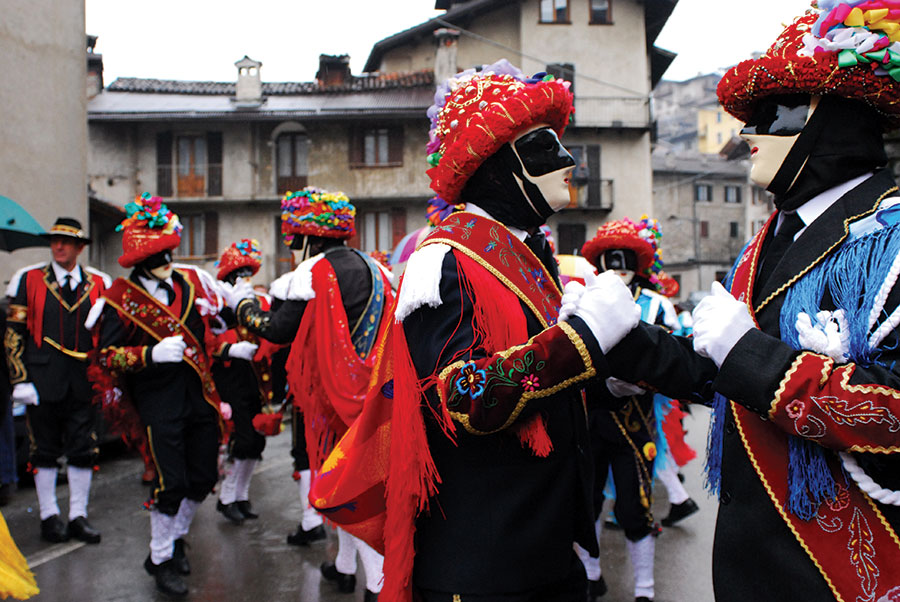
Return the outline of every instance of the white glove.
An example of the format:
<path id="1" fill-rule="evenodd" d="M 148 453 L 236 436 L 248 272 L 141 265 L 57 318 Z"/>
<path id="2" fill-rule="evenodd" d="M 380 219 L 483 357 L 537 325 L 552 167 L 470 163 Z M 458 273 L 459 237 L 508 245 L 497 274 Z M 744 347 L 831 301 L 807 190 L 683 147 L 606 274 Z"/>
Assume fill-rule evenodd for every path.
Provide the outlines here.
<path id="1" fill-rule="evenodd" d="M 225 420 L 230 420 L 232 417 L 232 408 L 230 404 L 226 402 L 221 402 L 219 408 L 221 416 Z"/>
<path id="2" fill-rule="evenodd" d="M 701 300 L 692 313 L 694 322 L 693 331 L 694 336 L 693 343 L 694 350 L 700 355 L 712 359 L 719 368 L 729 353 L 743 335 L 756 326 L 745 303 L 736 299 L 718 282 L 713 282 L 710 295 Z"/>
<path id="3" fill-rule="evenodd" d="M 631 291 L 614 271 L 607 271 L 600 275 L 585 274 L 586 289 L 578 302 L 574 315 L 583 319 L 596 339 L 604 355 L 639 324 L 642 310 L 635 302 Z"/>
<path id="4" fill-rule="evenodd" d="M 175 335 L 163 339 L 152 347 L 151 353 L 151 357 L 154 363 L 177 363 L 182 361 L 186 345 L 183 340 L 183 335 Z"/>
<path id="5" fill-rule="evenodd" d="M 250 361 L 253 359 L 259 346 L 248 341 L 239 341 L 241 342 L 234 343 L 230 345 L 228 353 L 229 357 L 239 359 Z"/>
<path id="6" fill-rule="evenodd" d="M 33 383 L 29 382 L 23 382 L 15 385 L 12 392 L 11 397 L 14 402 L 19 402 L 28 405 L 39 406 L 39 395 Z"/>
<path id="7" fill-rule="evenodd" d="M 234 310 L 242 300 L 253 297 L 254 293 L 252 285 L 246 279 L 240 279 L 233 285 L 226 282 L 219 282 L 219 286 L 220 292 L 228 307 Z"/>
<path id="8" fill-rule="evenodd" d="M 646 390 L 640 387 L 613 377 L 609 377 L 605 381 L 608 389 L 613 396 L 619 398 L 645 394 Z"/>
<path id="9" fill-rule="evenodd" d="M 816 314 L 817 324 L 813 325 L 810 316 L 802 311 L 798 316 L 796 322 L 799 343 L 802 348 L 831 357 L 837 362 L 842 363 L 847 362 L 849 355 L 849 330 L 843 310 L 839 309 L 834 312 L 826 311 L 821 311 Z"/>
<path id="10" fill-rule="evenodd" d="M 585 286 L 579 282 L 572 280 L 567 283 L 564 288 L 561 300 L 561 306 L 558 318 L 558 321 L 564 321 L 573 315 L 577 307 L 578 302 L 585 291 Z"/>

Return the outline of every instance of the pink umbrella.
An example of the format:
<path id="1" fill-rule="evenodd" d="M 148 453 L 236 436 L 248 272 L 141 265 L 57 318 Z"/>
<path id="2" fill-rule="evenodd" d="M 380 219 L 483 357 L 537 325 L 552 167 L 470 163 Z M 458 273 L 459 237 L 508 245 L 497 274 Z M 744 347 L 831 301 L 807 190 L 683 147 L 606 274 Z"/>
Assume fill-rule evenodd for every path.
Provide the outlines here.
<path id="1" fill-rule="evenodd" d="M 413 231 L 404 236 L 395 247 L 391 255 L 391 266 L 401 266 L 401 270 L 393 269 L 394 273 L 400 273 L 411 255 L 416 248 L 432 230 L 432 226 L 426 226 Z"/>

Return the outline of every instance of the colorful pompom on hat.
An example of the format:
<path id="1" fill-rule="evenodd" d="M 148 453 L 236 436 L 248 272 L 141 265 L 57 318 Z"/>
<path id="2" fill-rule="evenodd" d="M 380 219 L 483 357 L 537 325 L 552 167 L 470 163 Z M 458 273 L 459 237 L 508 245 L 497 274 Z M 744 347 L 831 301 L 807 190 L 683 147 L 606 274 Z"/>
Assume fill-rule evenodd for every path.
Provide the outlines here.
<path id="1" fill-rule="evenodd" d="M 745 122 L 749 119 L 758 101 L 768 96 L 801 93 L 813 95 L 834 95 L 861 101 L 872 107 L 882 118 L 884 126 L 888 129 L 900 126 L 900 4 L 894 0 L 819 0 L 815 6 L 788 26 L 765 53 L 759 58 L 742 62 L 728 71 L 719 82 L 717 90 L 719 101 L 728 113 Z"/>
<path id="2" fill-rule="evenodd" d="M 127 217 L 115 229 L 123 233 L 122 243 L 123 253 L 118 262 L 123 268 L 129 268 L 158 253 L 175 249 L 180 244 L 182 227 L 176 214 L 171 212 L 160 197 L 151 196 L 150 192 L 146 192 L 125 206 Z"/>
<path id="3" fill-rule="evenodd" d="M 504 58 L 492 65 L 485 65 L 481 71 L 470 69 L 458 74 L 439 86 L 435 95 L 435 103 L 428 110 L 431 126 L 427 150 L 429 163 L 433 166 L 427 172 L 431 179 L 431 188 L 449 204 L 455 203 L 467 180 L 487 158 L 494 154 L 503 144 L 513 140 L 519 131 L 543 122 L 552 127 L 561 137 L 573 111 L 573 97 L 569 89 L 570 83 L 540 73 L 540 77 L 528 78 Z"/>
<path id="4" fill-rule="evenodd" d="M 355 221 L 356 209 L 343 192 L 330 192 L 312 187 L 307 187 L 300 191 L 287 193 L 281 201 L 282 215 L 282 232 L 285 244 L 289 245 L 296 234 L 302 235 L 344 239 L 352 237 L 355 233 Z"/>
<path id="5" fill-rule="evenodd" d="M 250 267 L 254 275 L 259 271 L 262 259 L 259 243 L 256 239 L 247 239 L 245 238 L 233 244 L 226 249 L 217 264 L 218 270 L 217 275 L 217 279 L 224 280 L 227 275 L 235 270 L 244 267 Z"/>
<path id="6" fill-rule="evenodd" d="M 659 247 L 659 240 L 662 234 L 657 221 L 643 214 L 640 221 L 634 222 L 628 218 L 605 223 L 599 227 L 595 236 L 582 246 L 582 255 L 599 268 L 599 257 L 608 250 L 627 249 L 634 251 L 637 257 L 638 267 L 636 273 L 647 279 L 659 290 L 664 289 L 658 276 L 662 269 L 662 253 Z"/>

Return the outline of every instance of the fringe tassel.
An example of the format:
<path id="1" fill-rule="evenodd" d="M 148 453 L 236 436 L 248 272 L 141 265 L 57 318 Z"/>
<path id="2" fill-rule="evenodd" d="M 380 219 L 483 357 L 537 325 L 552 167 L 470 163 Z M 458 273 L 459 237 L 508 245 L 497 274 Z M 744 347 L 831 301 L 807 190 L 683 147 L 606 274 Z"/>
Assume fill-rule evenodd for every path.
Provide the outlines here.
<path id="1" fill-rule="evenodd" d="M 720 493 L 721 483 L 721 466 L 723 450 L 723 437 L 726 418 L 728 400 L 721 394 L 715 393 L 713 401 L 711 420 L 707 440 L 707 461 L 704 469 L 705 477 L 705 487 L 709 493 L 718 497 Z"/>
<path id="2" fill-rule="evenodd" d="M 822 448 L 813 442 L 792 435 L 789 439 L 789 456 L 788 477 L 789 487 L 788 510 L 803 520 L 808 521 L 816 515 L 819 505 L 826 500 L 834 499 L 836 495 L 835 481 L 829 468 Z"/>

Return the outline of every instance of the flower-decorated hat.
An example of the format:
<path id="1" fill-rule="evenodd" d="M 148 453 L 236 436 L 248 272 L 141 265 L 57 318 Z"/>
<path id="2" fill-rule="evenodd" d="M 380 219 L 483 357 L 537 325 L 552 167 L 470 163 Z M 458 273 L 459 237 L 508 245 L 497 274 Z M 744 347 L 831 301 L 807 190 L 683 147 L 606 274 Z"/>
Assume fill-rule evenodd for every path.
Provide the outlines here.
<path id="1" fill-rule="evenodd" d="M 449 204 L 455 203 L 467 180 L 487 158 L 494 154 L 502 145 L 512 140 L 519 131 L 537 124 L 546 123 L 561 137 L 573 111 L 573 98 L 569 88 L 571 83 L 548 76 L 529 78 L 505 59 L 479 70 L 471 69 L 461 72 L 438 87 L 434 103 L 427 112 L 431 122 L 430 139 L 427 147 L 428 161 L 433 167 L 427 172 L 431 179 L 431 188 Z"/>
<path id="2" fill-rule="evenodd" d="M 129 268 L 158 253 L 174 249 L 180 244 L 182 227 L 176 214 L 171 212 L 160 197 L 151 196 L 149 192 L 145 192 L 130 203 L 125 206 L 127 217 L 117 226 L 116 231 L 123 231 L 123 254 L 117 261 L 122 267 Z"/>
<path id="3" fill-rule="evenodd" d="M 251 268 L 254 275 L 259 271 L 262 259 L 259 243 L 256 239 L 247 239 L 245 238 L 229 246 L 224 252 L 217 264 L 218 268 L 217 279 L 224 280 L 226 276 L 235 270 L 243 267 L 247 267 Z"/>
<path id="4" fill-rule="evenodd" d="M 757 59 L 744 61 L 728 71 L 720 81 L 717 90 L 718 98 L 726 111 L 745 122 L 749 119 L 758 101 L 767 96 L 800 93 L 815 95 L 835 95 L 865 102 L 881 115 L 884 126 L 890 129 L 900 124 L 900 7 L 895 0 L 819 0 L 815 6 L 788 26 L 765 53 Z"/>
<path id="5" fill-rule="evenodd" d="M 347 239 L 354 235 L 356 209 L 343 192 L 330 192 L 312 187 L 308 187 L 298 192 L 288 192 L 282 200 L 282 232 L 285 244 L 289 245 L 296 234 L 329 238 Z"/>
<path id="6" fill-rule="evenodd" d="M 657 220 L 644 215 L 639 222 L 634 222 L 628 218 L 605 223 L 599 227 L 595 236 L 582 246 L 582 255 L 599 268 L 599 258 L 605 251 L 617 249 L 628 249 L 635 252 L 638 264 L 636 273 L 648 280 L 660 291 L 666 288 L 659 276 L 662 272 L 662 253 L 659 247 L 659 240 L 662 234 Z"/>

